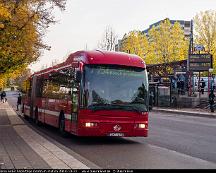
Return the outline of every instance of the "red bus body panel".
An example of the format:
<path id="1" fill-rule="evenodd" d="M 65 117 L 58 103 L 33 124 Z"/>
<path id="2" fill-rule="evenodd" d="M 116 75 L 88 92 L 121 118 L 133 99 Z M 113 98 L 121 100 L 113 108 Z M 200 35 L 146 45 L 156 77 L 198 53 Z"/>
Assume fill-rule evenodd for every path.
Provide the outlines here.
<path id="1" fill-rule="evenodd" d="M 79 114 L 79 125 L 77 135 L 80 136 L 109 136 L 110 133 L 123 133 L 125 137 L 140 136 L 148 137 L 148 130 L 147 128 L 143 129 L 139 129 L 137 126 L 138 123 L 144 123 L 148 128 L 148 113 L 141 114 L 139 113 L 126 111 L 116 110 L 109 111 L 109 110 L 94 111 L 88 110 L 81 110 Z M 93 127 L 85 127 L 85 122 L 92 122 L 97 123 L 97 126 Z M 117 131 L 113 129 L 115 125 L 119 125 L 121 129 Z"/>

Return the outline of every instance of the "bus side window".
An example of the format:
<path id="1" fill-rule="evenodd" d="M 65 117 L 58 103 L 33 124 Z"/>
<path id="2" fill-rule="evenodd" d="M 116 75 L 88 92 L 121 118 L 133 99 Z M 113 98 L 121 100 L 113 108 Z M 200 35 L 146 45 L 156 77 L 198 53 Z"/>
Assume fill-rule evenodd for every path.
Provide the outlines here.
<path id="1" fill-rule="evenodd" d="M 37 85 L 38 89 L 36 91 L 36 97 L 42 97 L 43 87 L 44 80 L 45 79 L 41 78 L 37 80 Z"/>
<path id="2" fill-rule="evenodd" d="M 45 97 L 47 97 L 48 89 L 48 80 L 45 80 L 42 88 L 42 95 L 43 99 Z"/>

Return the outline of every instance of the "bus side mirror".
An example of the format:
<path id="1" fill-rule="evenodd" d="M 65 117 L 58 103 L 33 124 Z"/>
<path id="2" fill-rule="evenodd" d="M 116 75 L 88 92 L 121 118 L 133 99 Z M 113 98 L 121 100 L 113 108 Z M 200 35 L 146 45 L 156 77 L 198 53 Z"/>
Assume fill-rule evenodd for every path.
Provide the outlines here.
<path id="1" fill-rule="evenodd" d="M 75 78 L 76 82 L 79 82 L 77 83 L 81 82 L 81 71 L 77 71 L 76 74 L 76 80 Z"/>

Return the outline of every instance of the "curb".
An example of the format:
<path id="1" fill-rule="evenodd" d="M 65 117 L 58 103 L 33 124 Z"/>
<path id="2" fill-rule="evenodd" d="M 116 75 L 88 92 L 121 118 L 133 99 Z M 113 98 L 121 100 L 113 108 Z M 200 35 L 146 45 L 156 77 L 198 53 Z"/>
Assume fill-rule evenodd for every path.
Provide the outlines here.
<path id="1" fill-rule="evenodd" d="M 88 167 L 90 167 L 87 169 L 103 169 L 97 165 L 86 158 L 77 153 L 68 147 L 62 144 L 56 140 L 52 138 L 46 134 L 44 133 L 39 130 L 34 126 L 27 124 L 27 126 L 37 133 L 41 136 L 48 140 L 50 142 L 58 147 L 73 157 L 77 160 L 82 163 Z M 21 110 L 17 111 L 11 106 L 10 106 L 14 111 L 17 115 L 23 118 L 24 118 L 23 113 L 22 114 Z M 81 168 L 76 168 L 79 169 Z M 83 169 L 82 167 L 81 169 Z"/>
<path id="2" fill-rule="evenodd" d="M 215 114 L 207 113 L 194 112 L 190 112 L 178 110 L 174 110 L 160 109 L 157 108 L 156 110 L 156 108 L 151 111 L 153 112 L 161 112 L 173 114 L 173 113 L 181 115 L 193 116 L 204 117 L 212 118 L 216 118 L 216 115 Z"/>

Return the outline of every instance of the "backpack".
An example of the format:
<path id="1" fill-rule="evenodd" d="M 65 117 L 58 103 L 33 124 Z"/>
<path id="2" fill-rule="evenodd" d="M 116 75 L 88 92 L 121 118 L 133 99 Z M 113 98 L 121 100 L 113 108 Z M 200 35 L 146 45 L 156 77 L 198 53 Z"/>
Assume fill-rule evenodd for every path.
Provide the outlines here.
<path id="1" fill-rule="evenodd" d="M 6 94 L 3 90 L 2 95 L 4 98 L 6 95 Z"/>

